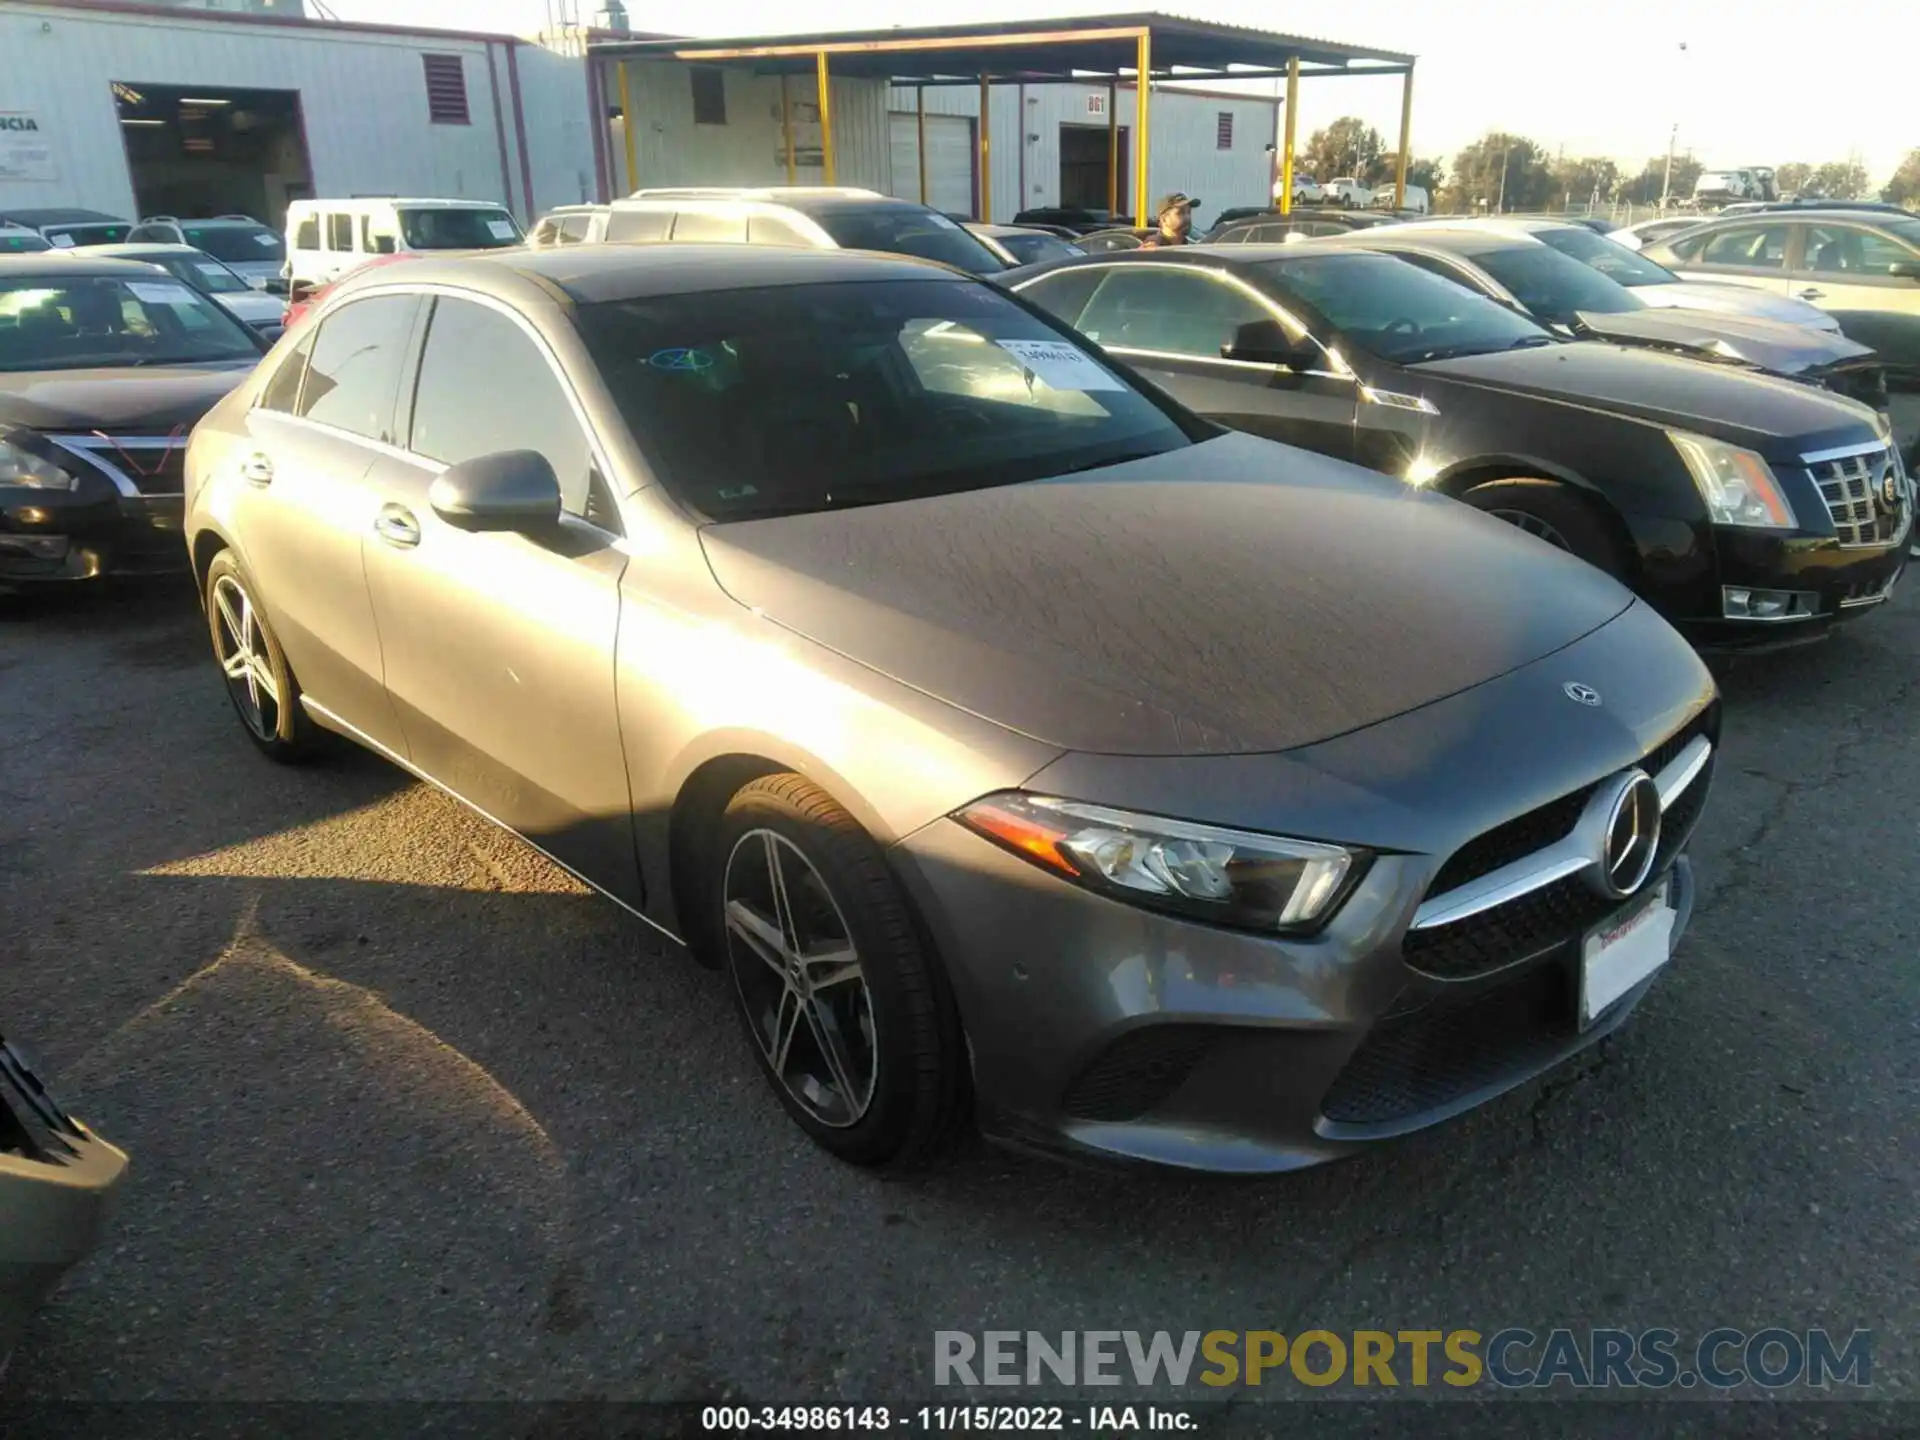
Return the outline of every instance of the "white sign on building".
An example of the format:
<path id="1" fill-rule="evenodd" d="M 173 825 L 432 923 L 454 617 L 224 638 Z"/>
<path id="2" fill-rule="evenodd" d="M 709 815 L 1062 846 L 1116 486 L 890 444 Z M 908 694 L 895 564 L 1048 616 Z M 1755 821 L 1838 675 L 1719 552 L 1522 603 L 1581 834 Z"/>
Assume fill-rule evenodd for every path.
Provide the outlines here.
<path id="1" fill-rule="evenodd" d="M 32 111 L 0 111 L 0 181 L 52 181 L 58 178 L 51 142 Z"/>

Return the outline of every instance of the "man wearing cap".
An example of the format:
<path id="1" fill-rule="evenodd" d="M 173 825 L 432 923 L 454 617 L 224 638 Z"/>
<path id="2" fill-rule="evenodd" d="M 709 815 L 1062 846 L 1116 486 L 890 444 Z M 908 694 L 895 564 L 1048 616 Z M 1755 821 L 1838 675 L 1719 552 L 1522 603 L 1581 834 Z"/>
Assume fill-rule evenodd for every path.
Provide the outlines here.
<path id="1" fill-rule="evenodd" d="M 1191 212 L 1195 201 L 1180 191 L 1163 196 L 1155 205 L 1153 213 L 1157 231 L 1142 242 L 1142 248 L 1154 248 L 1192 244 L 1190 234 L 1192 221 Z"/>

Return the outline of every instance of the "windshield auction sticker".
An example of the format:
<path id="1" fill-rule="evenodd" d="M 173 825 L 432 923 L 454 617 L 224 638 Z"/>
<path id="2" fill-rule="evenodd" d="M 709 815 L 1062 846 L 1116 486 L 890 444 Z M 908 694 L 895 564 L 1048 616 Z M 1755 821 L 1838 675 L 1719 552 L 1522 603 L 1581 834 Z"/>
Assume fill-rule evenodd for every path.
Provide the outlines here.
<path id="1" fill-rule="evenodd" d="M 1121 390 L 1122 383 L 1076 346 L 1063 341 L 1016 339 L 1000 339 L 998 345 L 1021 362 L 1034 377 L 1053 389 L 1071 391 Z"/>

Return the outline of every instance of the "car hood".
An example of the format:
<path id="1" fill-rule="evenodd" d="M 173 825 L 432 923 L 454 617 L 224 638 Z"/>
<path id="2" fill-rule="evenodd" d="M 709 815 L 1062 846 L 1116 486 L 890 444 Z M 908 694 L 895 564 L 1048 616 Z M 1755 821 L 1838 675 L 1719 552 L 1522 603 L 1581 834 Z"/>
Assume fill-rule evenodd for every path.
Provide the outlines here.
<path id="1" fill-rule="evenodd" d="M 1614 313 L 1580 312 L 1577 318 L 1587 334 L 1620 344 L 1678 348 L 1710 360 L 1738 362 L 1782 376 L 1813 374 L 1873 356 L 1871 348 L 1834 333 L 1736 313 L 1664 308 Z"/>
<path id="2" fill-rule="evenodd" d="M 1634 294 L 1647 304 L 1657 308 L 1680 308 L 1752 316 L 1819 330 L 1837 332 L 1840 328 L 1837 321 L 1819 308 L 1784 295 L 1774 295 L 1753 287 L 1724 282 L 1684 280 L 1634 287 Z"/>
<path id="3" fill-rule="evenodd" d="M 945 702 L 1062 749 L 1117 754 L 1200 755 L 1278 751 L 1323 740 L 1469 689 L 1574 642 L 1624 611 L 1633 597 L 1609 577 L 1464 506 L 1338 462 L 1245 435 L 1228 435 L 1158 456 L 1066 478 L 855 509 L 708 526 L 701 534 L 715 576 L 729 596 L 779 624 Z"/>
<path id="4" fill-rule="evenodd" d="M 1606 410 L 1671 427 L 1684 428 L 1762 448 L 1784 440 L 1845 443 L 1869 426 L 1857 407 L 1810 386 L 1757 373 L 1706 365 L 1690 359 L 1591 340 L 1432 361 L 1409 367 L 1411 373 L 1554 400 L 1589 410 Z"/>
<path id="5" fill-rule="evenodd" d="M 0 425 L 17 425 L 46 431 L 139 430 L 163 431 L 192 426 L 250 372 L 252 362 L 235 362 L 228 365 L 193 367 L 114 368 L 13 373 L 0 372 Z"/>

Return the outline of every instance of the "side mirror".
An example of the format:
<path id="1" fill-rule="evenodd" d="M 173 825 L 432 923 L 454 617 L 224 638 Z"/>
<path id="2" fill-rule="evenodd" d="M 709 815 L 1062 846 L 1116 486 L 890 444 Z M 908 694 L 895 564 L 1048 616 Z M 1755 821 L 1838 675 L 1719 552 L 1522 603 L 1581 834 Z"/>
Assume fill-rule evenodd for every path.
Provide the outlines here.
<path id="1" fill-rule="evenodd" d="M 1920 280 L 1920 261 L 1912 260 L 1895 261 L 1890 265 L 1887 273 L 1893 277 L 1914 280 Z"/>
<path id="2" fill-rule="evenodd" d="M 303 304 L 311 300 L 320 287 L 314 282 L 307 280 L 296 280 L 289 282 L 287 289 L 287 297 L 292 304 Z"/>
<path id="3" fill-rule="evenodd" d="M 1299 368 L 1303 365 L 1310 366 L 1319 357 L 1310 339 L 1292 337 L 1277 320 L 1265 319 L 1238 326 L 1231 340 L 1220 348 L 1222 359 Z"/>
<path id="4" fill-rule="evenodd" d="M 259 287 L 267 293 L 281 297 L 288 296 L 290 288 L 288 281 L 280 276 L 266 278 Z"/>
<path id="5" fill-rule="evenodd" d="M 535 451 L 515 450 L 486 455 L 448 467 L 431 485 L 428 498 L 434 513 L 451 526 L 472 532 L 515 532 L 537 535 L 557 528 L 561 509 L 561 492 L 555 472 L 545 457 Z"/>

